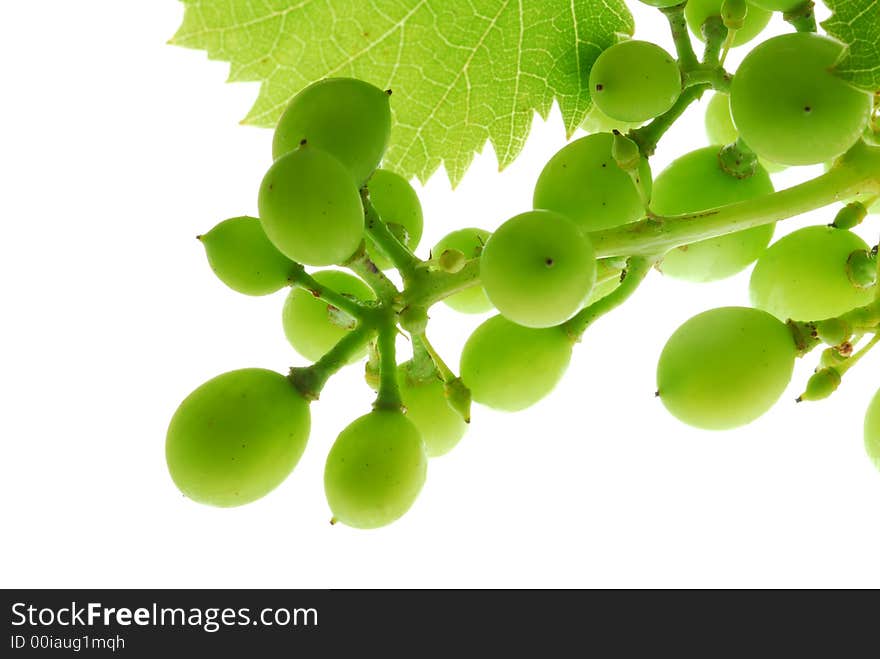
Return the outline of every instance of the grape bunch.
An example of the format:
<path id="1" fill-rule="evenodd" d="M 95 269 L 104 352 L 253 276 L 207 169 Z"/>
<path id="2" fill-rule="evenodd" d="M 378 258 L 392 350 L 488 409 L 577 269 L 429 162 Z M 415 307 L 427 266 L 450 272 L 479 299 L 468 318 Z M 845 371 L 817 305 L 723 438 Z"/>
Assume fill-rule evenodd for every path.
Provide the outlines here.
<path id="1" fill-rule="evenodd" d="M 818 33 L 814 18 L 798 0 L 643 0 L 663 12 L 671 26 L 677 54 L 648 42 L 625 38 L 601 53 L 586 78 L 594 105 L 581 124 L 587 134 L 570 142 L 547 162 L 535 184 L 531 207 L 491 231 L 474 227 L 452 231 L 419 258 L 424 217 L 417 193 L 403 177 L 381 165 L 392 131 L 392 93 L 353 78 L 330 78 L 311 84 L 293 98 L 274 130 L 272 161 L 257 193 L 259 216 L 228 218 L 200 237 L 213 272 L 229 287 L 246 295 L 268 295 L 289 287 L 281 315 L 283 332 L 296 352 L 311 363 L 282 373 L 252 368 L 222 374 L 193 391 L 175 411 L 166 438 L 166 458 L 173 481 L 189 499 L 214 506 L 236 506 L 260 499 L 285 480 L 307 448 L 311 407 L 334 372 L 362 362 L 366 381 L 376 392 L 375 403 L 341 430 L 326 459 L 323 485 L 333 521 L 357 528 L 384 527 L 409 511 L 425 483 L 429 459 L 448 454 L 465 435 L 473 403 L 511 413 L 532 406 L 555 389 L 590 325 L 628 300 L 651 271 L 697 284 L 724 279 L 751 267 L 750 307 L 723 307 L 699 313 L 676 329 L 658 357 L 655 392 L 669 413 L 689 426 L 724 431 L 751 423 L 774 406 L 789 386 L 796 359 L 825 346 L 799 401 L 818 400 L 837 390 L 847 370 L 880 340 L 879 253 L 852 230 L 880 206 L 879 97 L 848 84 L 832 72 L 844 46 Z M 654 177 L 649 161 L 665 131 L 706 92 L 713 92 L 705 112 L 706 146 L 681 155 Z M 463 345 L 457 374 L 428 341 L 429 309 L 440 301 L 462 314 L 489 314 Z M 733 74 L 724 68 L 727 52 L 757 39 L 775 11 L 781 12 L 797 31 L 768 38 L 753 48 Z M 846 204 L 824 225 L 803 227 L 772 242 L 777 222 L 842 201 Z M 777 192 L 771 174 L 793 165 L 825 164 L 825 174 Z M 880 468 L 880 393 L 871 404 L 864 424 L 867 451 Z M 396 338 L 407 334 L 412 355 L 399 358 Z M 705 45 L 698 59 L 688 30 Z"/>

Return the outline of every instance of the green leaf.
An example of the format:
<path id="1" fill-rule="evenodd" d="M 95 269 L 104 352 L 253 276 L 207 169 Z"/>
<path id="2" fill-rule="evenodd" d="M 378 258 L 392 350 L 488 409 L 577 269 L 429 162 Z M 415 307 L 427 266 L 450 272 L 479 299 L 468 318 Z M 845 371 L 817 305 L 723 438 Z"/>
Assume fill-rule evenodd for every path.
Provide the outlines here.
<path id="1" fill-rule="evenodd" d="M 846 44 L 848 48 L 843 57 L 835 67 L 836 73 L 854 85 L 869 92 L 880 92 L 880 0 L 823 0 L 833 13 L 831 17 L 822 23 L 826 31 Z"/>
<path id="2" fill-rule="evenodd" d="M 407 177 L 418 176 L 423 182 L 443 163 L 453 184 L 459 183 L 477 151 L 490 141 L 502 168 L 511 163 L 523 148 L 535 110 L 545 119 L 554 99 L 559 103 L 569 135 L 578 127 L 589 109 L 588 72 L 598 53 L 634 30 L 633 19 L 622 0 L 260 0 L 182 0 L 186 6 L 183 24 L 170 43 L 206 50 L 210 58 L 231 62 L 230 81 L 261 81 L 260 94 L 245 123 L 273 127 L 291 97 L 309 83 L 328 76 L 354 76 L 393 90 L 392 105 L 395 121 L 385 166 Z"/>

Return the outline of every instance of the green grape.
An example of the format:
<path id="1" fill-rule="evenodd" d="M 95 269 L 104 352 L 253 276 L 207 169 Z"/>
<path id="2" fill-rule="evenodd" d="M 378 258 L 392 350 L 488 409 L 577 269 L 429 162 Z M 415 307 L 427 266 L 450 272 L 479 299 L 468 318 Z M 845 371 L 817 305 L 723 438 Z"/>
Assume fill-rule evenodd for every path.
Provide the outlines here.
<path id="1" fill-rule="evenodd" d="M 680 95 L 682 81 L 679 67 L 674 58 L 660 47 L 650 42 L 635 40 L 626 40 L 611 46 L 600 54 L 590 71 L 589 84 L 593 102 L 609 117 L 626 122 L 642 122 L 662 114 L 671 108 Z"/>
<path id="2" fill-rule="evenodd" d="M 721 16 L 721 8 L 724 0 L 688 0 L 685 10 L 685 14 L 689 28 L 698 39 L 705 41 L 702 31 L 702 25 L 711 16 Z M 742 27 L 737 30 L 732 43 L 733 47 L 742 45 L 752 40 L 766 27 L 772 16 L 772 12 L 761 8 L 752 3 L 748 7 Z"/>
<path id="3" fill-rule="evenodd" d="M 645 4 L 657 8 L 665 8 L 674 6 L 682 3 L 682 0 L 639 0 Z"/>
<path id="4" fill-rule="evenodd" d="M 742 179 L 726 174 L 719 165 L 717 146 L 709 146 L 681 156 L 655 179 L 652 200 L 652 210 L 661 215 L 672 215 L 701 211 L 762 196 L 773 192 L 773 185 L 767 172 L 759 165 L 752 176 Z M 661 267 L 664 274 L 680 279 L 697 282 L 708 282 L 728 277 L 744 269 L 762 254 L 771 239 L 775 225 L 768 224 L 697 242 L 670 251 L 664 258 Z"/>
<path id="5" fill-rule="evenodd" d="M 675 331 L 666 344 L 659 359 L 657 371 L 658 395 L 670 413 L 684 423 L 707 430 L 723 430 L 742 426 L 760 417 L 779 399 L 791 378 L 796 352 L 793 338 L 785 324 L 763 311 L 740 307 L 725 307 L 704 312 L 688 320 Z"/>
<path id="6" fill-rule="evenodd" d="M 406 416 L 417 428 L 425 444 L 428 457 L 436 457 L 446 454 L 454 448 L 465 434 L 467 426 L 461 415 L 452 408 L 447 400 L 443 382 L 437 377 L 426 379 L 415 379 L 411 377 L 405 365 L 400 365 L 398 372 L 401 398 L 406 409 Z"/>
<path id="7" fill-rule="evenodd" d="M 880 469 L 880 390 L 874 396 L 869 404 L 865 418 L 864 425 L 864 443 L 867 454 L 877 469 Z"/>
<path id="8" fill-rule="evenodd" d="M 866 243 L 859 237 L 849 231 L 822 226 L 810 226 L 790 233 L 771 245 L 759 259 L 752 273 L 750 283 L 750 296 L 753 305 L 770 313 L 782 320 L 792 319 L 805 321 L 822 319 L 839 315 L 853 308 L 869 303 L 874 297 L 874 288 L 859 288 L 850 281 L 847 274 L 847 261 L 851 252 L 868 249 Z"/>
<path id="9" fill-rule="evenodd" d="M 723 93 L 714 93 L 707 104 L 705 116 L 705 128 L 710 144 L 715 145 L 725 145 L 734 143 L 738 136 L 730 113 L 729 96 Z"/>
<path id="10" fill-rule="evenodd" d="M 640 126 L 643 122 L 626 122 L 613 119 L 602 112 L 594 102 L 581 124 L 582 129 L 589 133 L 611 132 L 615 130 L 624 133 Z"/>
<path id="11" fill-rule="evenodd" d="M 578 224 L 583 232 L 587 232 L 616 227 L 639 219 L 645 215 L 645 209 L 640 192 L 629 174 L 618 167 L 611 153 L 614 135 L 608 133 L 597 133 L 573 141 L 564 147 L 551 158 L 542 170 L 535 187 L 533 202 L 535 208 L 551 210 L 567 216 Z M 641 183 L 650 196 L 651 174 L 647 161 L 643 159 L 639 167 Z"/>
<path id="12" fill-rule="evenodd" d="M 267 236 L 283 254 L 298 262 L 315 266 L 324 266 L 343 262 L 353 254 L 363 240 L 364 216 L 359 191 L 347 170 L 330 155 L 309 146 L 304 146 L 276 160 L 263 179 L 259 193 L 259 207 L 262 224 Z"/>
<path id="13" fill-rule="evenodd" d="M 285 335 L 289 343 L 300 355 L 313 362 L 318 360 L 327 352 L 355 326 L 355 319 L 350 319 L 350 324 L 340 323 L 346 316 L 337 310 L 332 314 L 333 308 L 304 289 L 294 288 L 287 297 L 282 312 L 282 322 Z M 332 270 L 314 272 L 313 277 L 321 284 L 338 293 L 363 301 L 374 300 L 373 291 L 361 280 L 354 276 L 344 272 Z M 360 360 L 367 353 L 365 348 L 351 358 L 352 363 Z"/>
<path id="14" fill-rule="evenodd" d="M 301 457 L 309 435 L 310 415 L 308 403 L 284 376 L 266 369 L 250 368 L 225 373 L 201 385 L 180 404 L 169 425 L 166 442 L 166 459 L 172 479 L 184 495 L 197 502 L 224 507 L 246 504 L 263 497 L 286 479 Z"/>
<path id="15" fill-rule="evenodd" d="M 387 146 L 390 134 L 391 118 L 388 93 L 366 82 L 351 78 L 329 78 L 310 85 L 295 95 L 277 124 L 273 141 L 273 156 L 276 160 L 282 156 L 297 149 L 303 140 L 336 158 L 350 171 L 357 185 L 363 183 L 378 166 Z"/>
<path id="16" fill-rule="evenodd" d="M 859 139 L 868 120 L 871 107 L 870 95 L 853 87 L 830 71 L 844 49 L 840 43 L 813 33 L 794 33 L 777 36 L 756 46 L 742 62 L 733 79 L 730 95 L 733 120 L 742 138 L 758 155 L 775 162 L 791 165 L 817 164 L 835 158 L 845 152 Z"/>
<path id="17" fill-rule="evenodd" d="M 378 169 L 371 176 L 368 183 L 371 203 L 380 217 L 392 232 L 398 232 L 402 228 L 405 232 L 404 244 L 411 250 L 416 250 L 422 235 L 423 227 L 423 216 L 420 201 L 414 189 L 403 177 L 388 170 Z M 385 270 L 392 268 L 392 263 L 368 234 L 366 245 L 367 254 L 380 269 Z"/>
<path id="18" fill-rule="evenodd" d="M 461 356 L 460 371 L 462 380 L 471 389 L 473 400 L 494 409 L 506 411 L 518 411 L 533 405 L 550 393 L 563 375 L 571 359 L 573 340 L 560 328 L 527 328 L 516 324 L 497 314 L 482 323 L 467 340 Z"/>
<path id="19" fill-rule="evenodd" d="M 428 460 L 424 444 L 416 426 L 400 412 L 385 410 L 376 410 L 358 418 L 343 430 L 336 440 L 328 455 L 324 475 L 325 494 L 335 521 L 357 528 L 369 529 L 384 526 L 398 519 L 409 510 L 421 490 L 426 478 Z"/>
<path id="20" fill-rule="evenodd" d="M 749 4 L 767 11 L 774 12 L 788 12 L 804 4 L 805 0 L 749 0 Z"/>
<path id="21" fill-rule="evenodd" d="M 208 232 L 198 237 L 204 246 L 210 267 L 221 281 L 237 292 L 257 296 L 276 292 L 288 284 L 288 279 L 295 265 L 275 247 L 266 236 L 259 219 L 251 217 L 238 217 L 223 221 Z"/>
<path id="22" fill-rule="evenodd" d="M 488 241 L 481 257 L 480 268 L 481 279 L 490 300 L 500 313 L 515 323 L 528 327 L 549 327 L 562 323 L 578 311 L 592 288 L 596 277 L 595 255 L 590 241 L 571 220 L 564 216 L 550 211 L 538 210 L 520 214 L 502 224 Z"/>
<path id="23" fill-rule="evenodd" d="M 477 228 L 465 228 L 451 233 L 442 238 L 433 248 L 431 252 L 434 258 L 438 258 L 447 250 L 457 250 L 464 254 L 467 259 L 480 257 L 484 247 L 491 235 L 490 232 Z M 444 303 L 453 309 L 461 313 L 475 314 L 484 313 L 494 308 L 486 295 L 482 283 L 460 291 L 444 299 Z"/>

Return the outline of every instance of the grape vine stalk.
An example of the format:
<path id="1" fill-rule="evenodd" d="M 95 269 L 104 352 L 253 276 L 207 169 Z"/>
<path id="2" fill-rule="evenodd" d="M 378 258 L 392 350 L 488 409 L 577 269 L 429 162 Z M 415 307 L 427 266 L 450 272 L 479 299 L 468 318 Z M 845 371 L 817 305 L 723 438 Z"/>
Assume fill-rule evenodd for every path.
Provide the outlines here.
<path id="1" fill-rule="evenodd" d="M 291 473 L 308 444 L 311 406 L 329 379 L 343 367 L 363 361 L 366 381 L 377 392 L 374 403 L 340 432 L 327 457 L 324 486 L 333 521 L 357 528 L 384 527 L 407 512 L 423 488 L 430 459 L 448 453 L 463 438 L 473 403 L 510 412 L 530 407 L 549 394 L 563 377 L 575 347 L 593 323 L 624 303 L 655 268 L 667 276 L 697 282 L 720 280 L 755 264 L 750 281 L 751 307 L 724 307 L 699 314 L 676 329 L 659 356 L 656 393 L 669 412 L 684 423 L 709 430 L 733 429 L 757 419 L 776 403 L 790 382 L 795 361 L 822 347 L 817 367 L 797 401 L 819 400 L 832 394 L 865 353 L 880 341 L 879 249 L 850 230 L 880 209 L 880 91 L 861 89 L 833 71 L 847 47 L 819 31 L 810 0 L 645 0 L 668 19 L 676 53 L 642 40 L 624 39 L 604 50 L 586 76 L 594 106 L 583 125 L 588 134 L 567 144 L 547 163 L 535 184 L 533 204 L 492 233 L 478 227 L 453 231 L 423 257 L 416 256 L 424 221 L 418 195 L 404 178 L 380 166 L 393 128 L 394 93 L 353 78 L 325 78 L 296 94 L 276 126 L 272 162 L 258 192 L 259 217 L 233 217 L 199 237 L 215 274 L 234 291 L 261 296 L 291 287 L 283 311 L 283 330 L 294 349 L 312 364 L 278 372 L 252 368 L 225 373 L 199 387 L 183 401 L 171 420 L 166 439 L 167 466 L 177 487 L 194 501 L 217 506 L 243 505 L 269 493 Z M 649 162 L 662 137 L 692 103 L 712 92 L 705 120 L 710 146 L 683 155 L 654 177 Z M 430 309 L 441 302 L 462 313 L 498 312 L 476 328 L 464 346 L 458 370 L 446 363 L 430 341 Z M 772 243 L 775 223 L 841 202 L 846 204 L 822 226 L 805 227 Z M 734 73 L 725 68 L 728 51 L 756 40 L 774 12 L 782 12 L 792 31 L 758 42 Z M 768 172 L 803 164 L 827 164 L 824 174 L 777 192 Z M 867 409 L 864 440 L 868 455 L 880 467 L 880 392 Z M 399 358 L 395 341 L 401 332 L 409 337 L 413 354 Z M 692 34 L 704 44 L 698 57 Z M 399 285 L 384 273 L 397 270 Z"/>

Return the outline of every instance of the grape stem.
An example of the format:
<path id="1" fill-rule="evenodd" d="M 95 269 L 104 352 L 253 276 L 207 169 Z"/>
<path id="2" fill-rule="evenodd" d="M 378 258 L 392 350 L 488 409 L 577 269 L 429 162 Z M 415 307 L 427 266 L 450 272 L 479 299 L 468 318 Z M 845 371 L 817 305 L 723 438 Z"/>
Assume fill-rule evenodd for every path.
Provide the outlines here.
<path id="1" fill-rule="evenodd" d="M 684 11 L 687 3 L 686 2 L 670 7 L 659 9 L 667 18 L 678 58 L 680 67 L 685 71 L 689 70 L 698 66 L 698 62 L 688 30 Z"/>
<path id="2" fill-rule="evenodd" d="M 425 333 L 423 332 L 413 336 L 413 342 L 414 346 L 418 345 L 429 357 L 440 377 L 444 383 L 453 381 L 457 377 L 445 362 L 429 341 Z"/>
<path id="3" fill-rule="evenodd" d="M 835 368 L 841 376 L 845 374 L 851 368 L 880 341 L 880 333 L 873 336 L 867 343 L 854 354 L 838 365 Z"/>
<path id="4" fill-rule="evenodd" d="M 791 24 L 798 32 L 817 32 L 817 26 L 814 9 L 815 3 L 811 0 L 807 0 L 790 11 L 782 13 L 784 20 Z"/>
<path id="5" fill-rule="evenodd" d="M 422 261 L 411 252 L 402 241 L 398 239 L 381 218 L 370 200 L 368 187 L 364 186 L 360 191 L 364 210 L 366 231 L 379 247 L 386 255 L 400 273 L 406 283 L 411 277 Z"/>
<path id="6" fill-rule="evenodd" d="M 635 129 L 629 131 L 626 136 L 637 144 L 641 152 L 646 158 L 653 155 L 660 140 L 665 133 L 679 118 L 691 103 L 700 98 L 705 90 L 711 86 L 707 83 L 702 83 L 685 88 L 673 106 L 665 113 L 654 119 L 643 127 Z"/>
<path id="7" fill-rule="evenodd" d="M 358 249 L 343 265 L 357 274 L 372 288 L 380 302 L 384 304 L 390 304 L 398 297 L 400 293 L 394 284 L 375 264 L 366 253 L 364 242 Z"/>
<path id="8" fill-rule="evenodd" d="M 611 292 L 588 306 L 562 325 L 562 328 L 574 342 L 580 341 L 587 329 L 597 320 L 622 304 L 629 299 L 645 278 L 657 260 L 655 257 L 635 256 L 627 259 L 626 267 L 620 274 L 621 284 Z"/>
<path id="9" fill-rule="evenodd" d="M 723 60 L 720 59 L 721 50 L 729 35 L 728 31 L 719 15 L 707 17 L 702 26 L 702 30 L 705 41 L 705 47 L 703 57 L 703 64 L 707 66 L 717 66 L 721 65 Z"/>
<path id="10" fill-rule="evenodd" d="M 725 70 L 720 64 L 713 66 L 702 66 L 686 71 L 683 76 L 683 86 L 685 89 L 698 85 L 708 85 L 717 91 L 724 93 L 729 93 L 730 84 L 733 76 Z"/>
<path id="11" fill-rule="evenodd" d="M 399 412 L 403 410 L 398 379 L 396 356 L 396 348 L 397 326 L 395 314 L 388 314 L 380 323 L 378 331 L 377 349 L 379 354 L 379 387 L 377 396 L 373 404 L 373 410 L 387 410 Z"/>
<path id="12" fill-rule="evenodd" d="M 359 320 L 363 318 L 367 306 L 357 300 L 345 296 L 323 285 L 307 273 L 302 265 L 296 264 L 289 278 L 290 284 L 308 292 L 317 298 Z"/>
<path id="13" fill-rule="evenodd" d="M 827 172 L 813 179 L 787 189 L 745 201 L 706 211 L 672 216 L 652 216 L 637 222 L 610 229 L 589 233 L 598 257 L 661 254 L 676 247 L 793 217 L 860 194 L 880 192 L 880 148 L 859 143 Z"/>
<path id="14" fill-rule="evenodd" d="M 377 332 L 376 324 L 365 319 L 357 327 L 346 334 L 336 345 L 318 360 L 308 367 L 291 367 L 288 377 L 295 387 L 307 400 L 312 401 L 318 400 L 321 392 L 329 378 L 351 361 L 354 356 Z"/>

